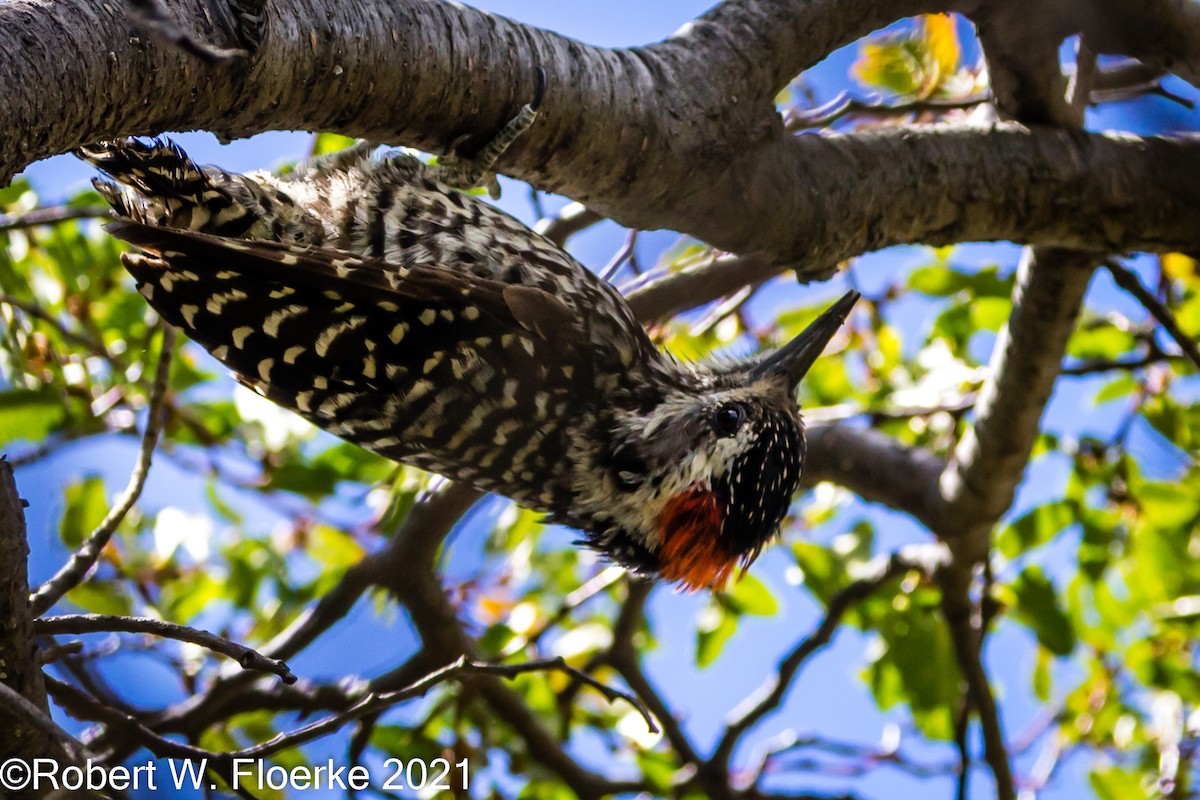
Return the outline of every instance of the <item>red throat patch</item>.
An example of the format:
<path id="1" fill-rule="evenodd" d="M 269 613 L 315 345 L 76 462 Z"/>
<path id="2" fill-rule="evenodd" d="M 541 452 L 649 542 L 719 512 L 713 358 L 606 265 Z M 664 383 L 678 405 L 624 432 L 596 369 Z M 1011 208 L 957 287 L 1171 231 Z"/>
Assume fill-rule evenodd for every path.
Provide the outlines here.
<path id="1" fill-rule="evenodd" d="M 672 498 L 658 519 L 662 540 L 660 552 L 661 575 L 668 580 L 677 581 L 687 592 L 703 589 L 721 590 L 737 564 L 737 557 L 726 550 L 720 539 L 721 515 L 715 494 L 707 489 L 692 489 Z"/>

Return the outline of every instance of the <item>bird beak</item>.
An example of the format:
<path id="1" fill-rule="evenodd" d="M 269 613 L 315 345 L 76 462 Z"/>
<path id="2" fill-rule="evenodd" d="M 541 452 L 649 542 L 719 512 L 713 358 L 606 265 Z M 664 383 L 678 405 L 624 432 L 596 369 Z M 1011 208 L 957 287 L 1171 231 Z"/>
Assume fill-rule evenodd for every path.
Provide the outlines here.
<path id="1" fill-rule="evenodd" d="M 772 377 L 784 377 L 793 389 L 810 369 L 827 344 L 845 320 L 860 295 L 857 291 L 850 291 L 824 312 L 812 323 L 789 343 L 764 357 L 751 369 L 750 376 L 754 380 Z"/>

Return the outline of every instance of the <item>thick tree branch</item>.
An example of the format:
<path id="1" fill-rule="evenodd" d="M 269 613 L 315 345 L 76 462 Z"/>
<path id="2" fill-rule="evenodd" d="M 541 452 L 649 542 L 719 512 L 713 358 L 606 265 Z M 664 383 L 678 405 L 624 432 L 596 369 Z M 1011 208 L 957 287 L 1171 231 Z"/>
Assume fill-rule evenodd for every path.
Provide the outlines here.
<path id="1" fill-rule="evenodd" d="M 97 6 L 84 0 L 0 4 L 0 82 L 10 106 L 0 126 L 0 178 L 32 160 L 104 136 L 201 127 L 232 137 L 278 128 L 323 129 L 442 152 L 464 138 L 464 153 L 478 146 L 534 95 L 534 64 L 545 68 L 550 82 L 538 124 L 503 158 L 503 171 L 570 196 L 632 228 L 688 231 L 727 251 L 761 255 L 767 263 L 795 263 L 807 280 L 828 275 L 842 258 L 891 244 L 1000 239 L 1102 251 L 1191 249 L 1200 228 L 1200 187 L 1185 178 L 1200 171 L 1200 143 L 1117 138 L 1014 127 L 911 130 L 826 137 L 788 135 L 762 85 L 762 71 L 780 75 L 917 4 L 881 11 L 861 0 L 812 47 L 783 54 L 781 42 L 832 2 L 781 4 L 750 0 L 722 4 L 679 37 L 633 51 L 595 48 L 462 6 L 405 0 L 390 3 L 330 4 L 330 0 L 279 0 L 268 5 L 265 38 L 250 67 L 206 66 L 180 52 L 128 34 L 128 22 L 116 4 Z M 756 39 L 743 23 L 765 17 L 791 25 Z M 200 0 L 180 0 L 173 13 L 200 19 Z M 16 41 L 21 36 L 44 43 L 35 52 Z M 722 71 L 731 58 L 743 68 Z M 78 59 L 44 54 L 78 52 Z"/>
<path id="2" fill-rule="evenodd" d="M 1024 474 L 1046 404 L 1051 393 L 1096 260 L 1092 255 L 1058 250 L 1026 251 L 1018 268 L 1013 298 L 1013 315 L 997 338 L 990 366 L 991 376 L 980 391 L 975 408 L 975 424 L 964 434 L 940 479 L 940 490 L 946 502 L 941 518 L 933 522 L 931 529 L 950 545 L 962 566 L 980 562 L 988 552 L 990 531 L 1011 504 L 1016 488 Z"/>
<path id="3" fill-rule="evenodd" d="M 1173 72 L 1194 85 L 1200 86 L 1200 5 L 1192 0 L 1148 0 L 1134 4 L 1117 0 L 1092 0 L 1093 12 L 1080 14 L 1084 37 L 1095 52 L 1126 55 L 1168 72 Z"/>
<path id="4" fill-rule="evenodd" d="M 719 4 L 701 17 L 683 28 L 668 44 L 682 44 L 689 52 L 701 48 L 707 52 L 714 74 L 725 74 L 732 83 L 754 87 L 755 96 L 769 101 L 800 73 L 815 65 L 835 50 L 902 18 L 932 12 L 953 10 L 964 3 L 948 0 L 789 0 L 780 3 L 767 0 L 731 0 Z M 735 101 L 740 102 L 749 97 L 744 95 Z"/>
<path id="5" fill-rule="evenodd" d="M 17 492 L 11 465 L 0 457 L 0 684 L 24 700 L 33 711 L 48 718 L 48 708 L 38 648 L 34 640 L 27 579 L 28 548 L 23 510 L 25 503 Z M 0 702 L 0 753 L 28 758 L 46 756 L 54 737 L 46 737 L 46 730 L 31 720 L 24 704 L 18 710 L 13 703 Z"/>
<path id="6" fill-rule="evenodd" d="M 17 747 L 0 751 L 7 758 L 26 756 L 25 760 L 31 763 L 37 758 L 49 757 L 53 754 L 66 756 L 69 763 L 82 764 L 85 749 L 80 742 L 56 724 L 50 716 L 49 711 L 36 705 L 4 682 L 0 682 L 0 714 L 15 720 L 14 729 L 25 732 L 23 737 L 18 735 L 12 738 L 25 738 Z M 38 735 L 52 746 L 46 749 L 31 750 L 30 745 L 37 741 Z M 30 737 L 28 732 L 33 732 L 36 736 Z"/>
<path id="7" fill-rule="evenodd" d="M 876 502 L 907 513 L 928 526 L 935 524 L 943 515 L 943 501 L 937 490 L 937 477 L 945 467 L 945 460 L 923 449 L 905 446 L 886 434 L 870 429 L 861 429 L 842 424 L 822 424 L 811 426 L 807 431 L 808 452 L 801 484 L 808 487 L 822 481 L 830 481 L 847 488 L 869 501 Z"/>

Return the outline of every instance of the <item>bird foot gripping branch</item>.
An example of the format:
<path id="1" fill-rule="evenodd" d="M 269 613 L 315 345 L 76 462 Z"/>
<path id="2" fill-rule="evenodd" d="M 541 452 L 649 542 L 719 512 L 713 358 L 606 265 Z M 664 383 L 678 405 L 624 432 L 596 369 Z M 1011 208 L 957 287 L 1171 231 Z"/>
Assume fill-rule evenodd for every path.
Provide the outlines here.
<path id="1" fill-rule="evenodd" d="M 139 250 L 122 257 L 140 292 L 161 315 L 214 355 L 246 386 L 330 432 L 384 456 L 502 494 L 584 532 L 583 542 L 635 572 L 660 575 L 689 589 L 721 587 L 738 566 L 746 567 L 778 530 L 803 469 L 806 442 L 793 391 L 858 299 L 852 291 L 791 342 L 773 353 L 719 366 L 680 363 L 655 348 L 621 296 L 560 248 L 507 215 L 444 182 L 476 183 L 537 112 L 533 103 L 471 164 L 434 169 L 405 154 L 374 158 L 362 147 L 303 165 L 289 175 L 235 174 L 196 165 L 173 143 L 127 139 L 82 148 L 78 153 L 116 181 L 96 183 L 119 217 L 107 229 Z"/>

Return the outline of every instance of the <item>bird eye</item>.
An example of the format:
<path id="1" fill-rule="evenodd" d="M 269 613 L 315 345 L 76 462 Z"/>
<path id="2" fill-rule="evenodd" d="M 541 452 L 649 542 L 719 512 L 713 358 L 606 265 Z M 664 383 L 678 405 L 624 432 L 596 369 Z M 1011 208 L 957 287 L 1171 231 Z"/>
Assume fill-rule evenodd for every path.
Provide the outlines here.
<path id="1" fill-rule="evenodd" d="M 713 413 L 710 421 L 713 428 L 720 436 L 732 436 L 736 434 L 746 415 L 744 407 L 736 403 L 725 403 L 717 408 Z"/>

